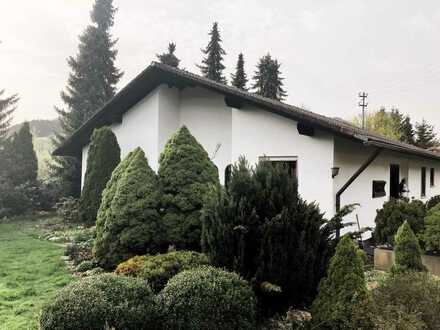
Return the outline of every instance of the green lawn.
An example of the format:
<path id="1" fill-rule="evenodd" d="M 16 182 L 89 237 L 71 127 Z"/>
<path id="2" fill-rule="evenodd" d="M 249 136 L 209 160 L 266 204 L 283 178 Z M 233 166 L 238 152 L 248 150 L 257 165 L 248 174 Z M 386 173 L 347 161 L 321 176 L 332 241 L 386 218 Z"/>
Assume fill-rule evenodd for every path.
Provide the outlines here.
<path id="1" fill-rule="evenodd" d="M 38 233 L 35 229 L 36 221 L 29 222 L 0 224 L 0 329 L 10 330 L 15 329 L 37 329 L 37 317 L 43 303 L 51 298 L 56 290 L 66 285 L 71 279 L 60 258 L 63 253 L 63 248 L 53 243 L 37 239 Z"/>

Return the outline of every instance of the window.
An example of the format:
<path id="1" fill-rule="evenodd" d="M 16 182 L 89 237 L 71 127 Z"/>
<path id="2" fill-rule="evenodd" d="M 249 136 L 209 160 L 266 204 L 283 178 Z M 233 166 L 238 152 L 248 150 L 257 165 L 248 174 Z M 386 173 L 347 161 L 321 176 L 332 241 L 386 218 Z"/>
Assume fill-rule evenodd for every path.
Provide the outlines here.
<path id="1" fill-rule="evenodd" d="M 435 185 L 435 168 L 430 168 L 430 187 L 434 187 Z"/>
<path id="2" fill-rule="evenodd" d="M 421 197 L 425 197 L 426 195 L 426 167 L 422 167 L 421 170 Z"/>
<path id="3" fill-rule="evenodd" d="M 386 182 L 387 181 L 378 181 L 374 180 L 373 182 L 372 189 L 372 196 L 373 198 L 377 198 L 386 196 L 385 188 Z"/>
<path id="4" fill-rule="evenodd" d="M 293 177 L 297 178 L 297 157 L 293 156 L 287 156 L 283 157 L 275 156 L 265 156 L 260 158 L 261 161 L 268 161 L 272 163 L 274 165 L 281 166 L 286 169 L 288 170 L 289 174 Z"/>

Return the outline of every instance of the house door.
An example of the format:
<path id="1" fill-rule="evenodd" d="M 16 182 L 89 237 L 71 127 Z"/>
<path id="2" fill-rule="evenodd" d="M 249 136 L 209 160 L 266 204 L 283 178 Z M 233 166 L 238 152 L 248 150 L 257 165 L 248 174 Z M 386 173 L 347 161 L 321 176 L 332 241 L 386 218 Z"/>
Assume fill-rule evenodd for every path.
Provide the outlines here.
<path id="1" fill-rule="evenodd" d="M 399 165 L 394 164 L 390 164 L 390 198 L 394 198 L 396 199 L 400 197 L 400 191 L 399 187 L 400 179 L 399 175 L 400 173 L 400 169 Z"/>

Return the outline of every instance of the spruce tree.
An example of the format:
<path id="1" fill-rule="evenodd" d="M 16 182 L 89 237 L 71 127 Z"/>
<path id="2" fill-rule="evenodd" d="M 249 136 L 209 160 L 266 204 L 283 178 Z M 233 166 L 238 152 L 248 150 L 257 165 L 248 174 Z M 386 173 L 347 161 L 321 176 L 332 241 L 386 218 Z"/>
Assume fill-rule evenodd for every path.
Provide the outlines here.
<path id="1" fill-rule="evenodd" d="M 94 255 L 100 266 L 106 269 L 113 269 L 121 262 L 137 255 L 160 252 L 162 241 L 162 227 L 158 211 L 160 198 L 158 188 L 157 176 L 148 164 L 143 151 L 138 147 L 132 154 L 116 168 L 109 183 L 103 193 L 103 201 L 98 213 L 97 230 L 97 236 L 94 248 Z"/>
<path id="2" fill-rule="evenodd" d="M 168 243 L 180 249 L 200 250 L 200 239 L 201 231 L 200 212 L 203 205 L 203 200 L 211 184 L 218 184 L 219 182 L 217 169 L 210 159 L 207 153 L 203 147 L 191 134 L 187 128 L 183 125 L 170 139 L 167 143 L 160 157 L 158 172 L 162 194 L 163 222 L 166 228 Z"/>
<path id="3" fill-rule="evenodd" d="M 415 144 L 414 131 L 409 114 L 402 119 L 400 126 L 400 132 L 401 134 L 400 141 L 406 143 L 413 145 Z"/>
<path id="4" fill-rule="evenodd" d="M 176 44 L 171 42 L 168 46 L 168 53 L 165 53 L 156 55 L 160 62 L 167 65 L 178 68 L 180 61 L 176 56 L 174 53 L 176 49 Z"/>
<path id="5" fill-rule="evenodd" d="M 221 44 L 222 41 L 218 27 L 218 23 L 215 22 L 209 34 L 210 40 L 206 48 L 201 50 L 206 56 L 202 61 L 202 65 L 198 65 L 204 77 L 222 83 L 226 83 L 226 79 L 223 74 L 225 67 L 222 62 L 224 57 L 226 53 L 222 47 Z"/>
<path id="6" fill-rule="evenodd" d="M 11 123 L 12 119 L 12 115 L 15 110 L 18 100 L 18 96 L 14 95 L 7 97 L 3 97 L 4 90 L 0 90 L 0 153 L 2 148 L 2 144 L 6 139 Z"/>
<path id="7" fill-rule="evenodd" d="M 110 30 L 114 22 L 115 9 L 111 0 L 96 0 L 91 13 L 92 24 L 88 26 L 80 37 L 79 51 L 77 55 L 68 59 L 68 64 L 71 69 L 65 91 L 60 94 L 64 104 L 64 108 L 56 108 L 59 115 L 62 131 L 53 141 L 56 146 L 60 145 L 89 118 L 110 99 L 115 95 L 116 85 L 123 74 L 115 66 L 115 60 L 117 53 L 115 49 L 116 40 L 111 37 Z M 52 174 L 58 181 L 67 195 L 79 196 L 80 192 L 81 166 L 80 160 L 74 157 L 56 157 L 51 167 Z"/>
<path id="8" fill-rule="evenodd" d="M 85 176 L 83 189 L 80 201 L 81 211 L 81 219 L 83 223 L 90 225 L 95 225 L 97 213 L 101 202 L 102 193 L 113 171 L 120 161 L 120 149 L 115 135 L 109 127 L 104 127 L 95 130 L 92 136 L 88 152 L 87 165 Z"/>
<path id="9" fill-rule="evenodd" d="M 270 98 L 281 101 L 284 100 L 287 94 L 283 88 L 283 82 L 284 78 L 281 77 L 280 67 L 281 65 L 276 59 L 272 59 L 271 55 L 268 54 L 262 57 L 257 65 L 257 70 L 253 78 L 255 82 L 252 87 L 255 91 L 255 93 L 264 97 Z"/>
<path id="10" fill-rule="evenodd" d="M 244 69 L 244 58 L 242 53 L 240 53 L 238 57 L 238 59 L 236 67 L 236 73 L 231 75 L 232 83 L 231 81 L 232 86 L 246 91 L 247 87 L 246 86 L 248 81 L 247 76 Z"/>
<path id="11" fill-rule="evenodd" d="M 29 123 L 25 122 L 20 129 L 6 144 L 4 150 L 6 154 L 7 174 L 11 182 L 15 185 L 20 185 L 26 183 L 31 183 L 36 182 L 38 170 L 38 163 L 35 151 L 34 150 L 32 134 L 31 135 Z"/>
<path id="12" fill-rule="evenodd" d="M 321 329 L 360 329 L 361 327 L 354 323 L 354 317 L 365 300 L 368 299 L 368 292 L 364 275 L 363 262 L 357 247 L 349 236 L 344 236 L 338 244 L 336 248 L 336 253 L 331 259 L 327 273 L 327 277 L 322 280 L 319 289 L 319 293 L 312 306 L 312 319 L 314 327 Z"/>
<path id="13" fill-rule="evenodd" d="M 428 124 L 424 118 L 421 123 L 416 123 L 416 131 L 415 129 L 416 138 L 415 145 L 421 148 L 428 149 L 434 147 L 439 143 L 436 139 L 436 134 L 435 134 L 433 125 Z"/>
<path id="14" fill-rule="evenodd" d="M 395 256 L 395 264 L 392 269 L 396 272 L 409 271 L 422 271 L 426 270 L 425 266 L 422 263 L 421 255 L 422 253 L 418 240 L 407 221 L 405 221 L 399 228 L 396 234 L 395 239 L 395 244 L 394 248 Z"/>

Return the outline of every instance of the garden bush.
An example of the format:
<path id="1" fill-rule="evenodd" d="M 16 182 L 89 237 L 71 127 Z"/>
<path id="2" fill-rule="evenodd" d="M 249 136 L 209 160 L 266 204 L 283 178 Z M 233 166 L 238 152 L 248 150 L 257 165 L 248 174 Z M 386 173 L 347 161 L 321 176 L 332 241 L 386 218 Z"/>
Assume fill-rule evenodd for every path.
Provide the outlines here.
<path id="1" fill-rule="evenodd" d="M 62 218 L 64 222 L 68 224 L 75 223 L 79 223 L 80 221 L 80 209 L 79 200 L 73 197 L 63 197 L 56 205 L 56 210 L 58 215 Z"/>
<path id="2" fill-rule="evenodd" d="M 203 200 L 211 184 L 218 184 L 218 172 L 216 167 L 210 159 L 207 153 L 204 149 L 191 134 L 187 128 L 183 125 L 171 138 L 167 143 L 160 157 L 158 174 L 161 188 L 163 194 L 162 198 L 163 220 L 166 229 L 168 244 L 174 245 L 177 249 L 200 250 L 200 240 L 201 232 L 200 211 L 203 205 Z"/>
<path id="3" fill-rule="evenodd" d="M 128 156 L 128 160 L 121 163 L 121 167 L 117 167 L 103 194 L 103 201 L 98 213 L 97 230 L 97 237 L 94 249 L 94 255 L 100 266 L 106 269 L 113 269 L 121 262 L 134 256 L 149 253 L 156 253 L 161 250 L 163 237 L 162 226 L 158 212 L 160 195 L 159 194 L 156 174 L 149 166 L 143 151 L 138 147 L 133 153 Z"/>
<path id="4" fill-rule="evenodd" d="M 336 253 L 331 259 L 327 273 L 327 277 L 323 279 L 319 287 L 319 293 L 312 306 L 312 320 L 314 327 L 321 329 L 362 329 L 365 325 L 370 324 L 368 318 L 363 319 L 358 317 L 357 310 L 363 306 L 368 299 L 368 293 L 364 275 L 363 262 L 360 256 L 357 252 L 358 248 L 349 236 L 344 236 L 338 244 L 336 248 Z"/>
<path id="5" fill-rule="evenodd" d="M 256 328 L 255 300 L 253 292 L 247 282 L 234 273 L 228 272 L 208 266 L 204 266 L 196 269 L 184 271 L 172 278 L 158 296 L 158 300 L 165 316 L 166 329 L 197 330 L 212 330 L 247 329 L 252 330 Z"/>
<path id="6" fill-rule="evenodd" d="M 426 206 L 427 210 L 429 210 L 436 206 L 440 203 L 440 195 L 437 195 L 432 197 L 426 202 Z"/>
<path id="7" fill-rule="evenodd" d="M 372 319 L 375 325 L 375 329 L 412 329 L 416 330 L 429 329 L 440 329 L 440 282 L 427 273 L 415 272 L 406 272 L 388 277 L 385 281 L 372 291 L 371 319 Z"/>
<path id="8" fill-rule="evenodd" d="M 202 247 L 213 265 L 237 272 L 246 279 L 252 282 L 259 299 L 260 306 L 264 313 L 282 312 L 290 306 L 303 306 L 311 303 L 316 294 L 320 279 L 324 276 L 328 261 L 333 251 L 332 231 L 316 205 L 307 203 L 298 196 L 296 181 L 285 169 L 267 162 L 261 162 L 252 170 L 245 159 L 241 158 L 233 167 L 228 188 L 213 187 L 207 197 L 202 214 L 203 231 L 202 236 Z"/>
<path id="9" fill-rule="evenodd" d="M 203 254 L 191 251 L 174 251 L 165 254 L 138 256 L 132 258 L 118 265 L 116 272 L 117 274 L 133 276 L 147 280 L 154 292 L 159 292 L 165 286 L 169 279 L 181 271 L 190 269 L 204 265 L 208 265 L 208 258 Z"/>
<path id="10" fill-rule="evenodd" d="M 79 264 L 78 265 L 75 269 L 76 272 L 85 272 L 93 269 L 96 268 L 96 264 L 94 261 L 90 260 L 87 260 L 83 261 Z"/>
<path id="11" fill-rule="evenodd" d="M 109 274 L 87 277 L 76 281 L 60 291 L 56 296 L 53 301 L 44 306 L 40 319 L 40 326 L 42 330 L 60 330 L 97 329 L 101 330 L 105 328 L 126 329 L 160 329 L 159 315 L 153 294 L 147 283 L 143 280 Z"/>
<path id="12" fill-rule="evenodd" d="M 427 269 L 423 266 L 421 257 L 422 253 L 418 240 L 407 221 L 405 221 L 399 228 L 395 237 L 395 244 L 394 248 L 395 256 L 395 265 L 393 266 L 393 270 L 398 272 L 410 270 L 419 271 L 423 271 Z"/>
<path id="13" fill-rule="evenodd" d="M 422 232 L 424 228 L 424 219 L 426 215 L 426 209 L 424 205 L 421 201 L 415 200 L 409 202 L 407 199 L 400 200 L 392 199 L 384 204 L 383 208 L 377 211 L 377 214 L 375 220 L 376 226 L 374 235 L 377 242 L 383 244 L 388 244 L 392 246 L 394 245 L 394 237 L 399 227 L 400 227 L 406 220 L 416 235 Z"/>
<path id="14" fill-rule="evenodd" d="M 102 193 L 106 185 L 110 178 L 113 171 L 120 161 L 120 149 L 115 135 L 109 127 L 104 127 L 94 130 L 89 147 L 87 161 L 87 167 L 85 175 L 83 188 L 80 200 L 81 212 L 81 221 L 86 224 L 95 225 L 97 213 L 101 202 Z"/>
<path id="15" fill-rule="evenodd" d="M 428 214 L 425 220 L 425 230 L 423 234 L 423 239 L 426 250 L 438 253 L 440 253 L 440 204 L 428 210 Z"/>

